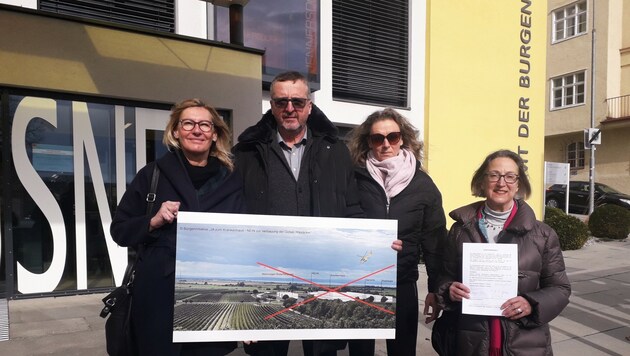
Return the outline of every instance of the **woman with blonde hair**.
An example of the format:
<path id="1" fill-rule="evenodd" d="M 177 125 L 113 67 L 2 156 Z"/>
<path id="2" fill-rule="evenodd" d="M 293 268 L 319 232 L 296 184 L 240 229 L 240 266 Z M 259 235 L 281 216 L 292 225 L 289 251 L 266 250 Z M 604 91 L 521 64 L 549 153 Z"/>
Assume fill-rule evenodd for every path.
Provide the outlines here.
<path id="1" fill-rule="evenodd" d="M 141 169 L 128 187 L 117 208 L 111 227 L 111 235 L 119 245 L 136 249 L 139 257 L 136 263 L 131 314 L 131 330 L 137 345 L 137 355 L 224 355 L 236 348 L 236 343 L 196 343 L 176 344 L 172 342 L 173 324 L 175 269 L 176 222 L 178 211 L 238 213 L 245 212 L 240 175 L 235 173 L 230 151 L 230 130 L 215 110 L 198 99 L 188 99 L 174 105 L 166 128 L 163 141 L 169 150 L 164 156 Z M 153 211 L 147 215 L 145 209 L 153 170 L 156 164 L 160 172 Z"/>

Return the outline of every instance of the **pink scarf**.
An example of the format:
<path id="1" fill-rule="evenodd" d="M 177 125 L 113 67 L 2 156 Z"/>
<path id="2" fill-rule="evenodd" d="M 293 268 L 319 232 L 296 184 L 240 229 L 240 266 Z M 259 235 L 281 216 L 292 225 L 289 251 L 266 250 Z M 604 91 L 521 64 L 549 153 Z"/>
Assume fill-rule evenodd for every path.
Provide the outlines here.
<path id="1" fill-rule="evenodd" d="M 385 191 L 388 201 L 402 191 L 411 181 L 415 173 L 416 165 L 416 160 L 414 155 L 409 151 L 402 148 L 397 156 L 380 161 L 376 159 L 370 150 L 367 155 L 366 167 L 373 179 L 381 185 Z"/>

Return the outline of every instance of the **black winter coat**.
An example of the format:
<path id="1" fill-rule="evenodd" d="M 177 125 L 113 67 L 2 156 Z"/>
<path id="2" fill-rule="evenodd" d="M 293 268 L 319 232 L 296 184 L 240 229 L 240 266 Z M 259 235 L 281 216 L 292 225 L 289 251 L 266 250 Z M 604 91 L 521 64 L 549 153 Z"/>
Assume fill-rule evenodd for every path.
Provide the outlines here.
<path id="1" fill-rule="evenodd" d="M 408 186 L 391 199 L 388 207 L 385 191 L 371 176 L 366 168 L 357 168 L 355 172 L 360 196 L 361 206 L 368 218 L 383 219 L 398 219 L 398 238 L 403 241 L 403 250 L 397 254 L 397 277 L 398 283 L 416 282 L 418 278 L 418 266 L 420 254 L 423 255 L 428 276 L 428 292 L 436 292 L 439 272 L 441 268 L 442 254 L 439 245 L 446 237 L 446 224 L 441 195 L 437 187 L 427 173 L 418 168 Z M 421 164 L 417 162 L 417 168 Z"/>
<path id="2" fill-rule="evenodd" d="M 518 294 L 526 299 L 532 307 L 531 314 L 515 321 L 501 317 L 503 341 L 503 356 L 552 355 L 550 332 L 548 323 L 560 314 L 568 303 L 571 290 L 570 283 L 567 277 L 562 253 L 557 235 L 548 225 L 536 220 L 533 210 L 523 200 L 517 200 L 518 209 L 511 223 L 497 238 L 497 243 L 509 243 L 518 245 Z M 485 243 L 486 241 L 479 228 L 477 214 L 484 202 L 480 201 L 455 210 L 449 214 L 457 222 L 451 227 L 444 252 L 444 274 L 439 289 L 438 299 L 446 309 L 460 311 L 461 303 L 450 302 L 449 287 L 452 281 L 462 281 L 462 244 L 466 242 Z M 489 355 L 489 325 L 487 316 L 469 315 L 460 315 L 457 336 L 457 355 Z"/>
<path id="3" fill-rule="evenodd" d="M 306 150 L 304 154 L 309 156 L 308 174 L 311 196 L 311 216 L 332 217 L 358 217 L 363 216 L 359 203 L 349 151 L 343 142 L 337 138 L 338 130 L 320 109 L 313 105 L 307 123 L 309 135 Z M 258 214 L 269 214 L 270 200 L 268 183 L 268 155 L 273 154 L 270 147 L 276 138 L 277 126 L 273 115 L 269 109 L 258 123 L 245 130 L 238 138 L 239 142 L 233 149 L 238 170 L 243 174 L 246 203 L 248 208 L 248 212 Z"/>
<path id="4" fill-rule="evenodd" d="M 154 163 L 150 163 L 139 171 L 127 189 L 118 206 L 110 230 L 114 241 L 121 246 L 136 248 L 139 252 L 133 290 L 132 322 L 134 331 L 143 355 L 179 355 L 181 345 L 172 343 L 174 298 L 176 235 L 176 224 L 168 224 L 149 233 L 149 223 L 164 201 L 181 201 L 180 211 L 239 213 L 245 212 L 244 200 L 242 196 L 242 182 L 238 173 L 229 173 L 225 167 L 221 167 L 226 175 L 214 190 L 199 196 L 196 191 L 183 163 L 181 153 L 169 152 Z M 150 217 L 146 215 L 146 198 L 149 188 L 154 164 L 158 165 L 160 172 L 155 203 Z M 205 349 L 206 355 L 223 355 L 236 348 L 236 343 L 205 343 L 185 346 Z"/>
<path id="5" fill-rule="evenodd" d="M 357 188 L 349 152 L 345 144 L 337 138 L 338 130 L 319 108 L 313 104 L 311 112 L 307 120 L 308 136 L 304 157 L 309 164 L 307 168 L 310 193 L 310 208 L 311 216 L 326 217 L 364 217 L 359 202 Z M 244 192 L 248 212 L 255 214 L 273 214 L 271 200 L 276 198 L 269 195 L 269 155 L 274 154 L 271 147 L 277 136 L 277 123 L 270 109 L 262 117 L 259 122 L 245 130 L 238 138 L 238 143 L 233 149 L 236 164 L 243 177 L 244 183 Z M 316 348 L 323 352 L 328 352 L 344 348 L 346 342 L 342 340 L 329 340 L 325 341 L 316 341 Z M 248 348 L 256 349 L 255 343 Z M 250 353 L 246 345 L 246 352 Z"/>

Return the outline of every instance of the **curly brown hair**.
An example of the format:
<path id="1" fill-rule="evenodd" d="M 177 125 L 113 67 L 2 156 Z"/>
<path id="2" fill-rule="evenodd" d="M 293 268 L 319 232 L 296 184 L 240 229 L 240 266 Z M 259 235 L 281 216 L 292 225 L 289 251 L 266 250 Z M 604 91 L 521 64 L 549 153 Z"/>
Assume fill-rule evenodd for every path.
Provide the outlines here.
<path id="1" fill-rule="evenodd" d="M 377 122 L 385 120 L 393 120 L 399 125 L 403 143 L 402 147 L 412 152 L 417 160 L 421 162 L 422 158 L 423 143 L 417 137 L 417 129 L 403 116 L 395 110 L 391 108 L 385 108 L 385 109 L 374 112 L 368 116 L 364 122 L 349 133 L 349 142 L 348 144 L 353 163 L 358 166 L 364 167 L 367 155 L 370 150 L 368 141 L 372 126 Z"/>

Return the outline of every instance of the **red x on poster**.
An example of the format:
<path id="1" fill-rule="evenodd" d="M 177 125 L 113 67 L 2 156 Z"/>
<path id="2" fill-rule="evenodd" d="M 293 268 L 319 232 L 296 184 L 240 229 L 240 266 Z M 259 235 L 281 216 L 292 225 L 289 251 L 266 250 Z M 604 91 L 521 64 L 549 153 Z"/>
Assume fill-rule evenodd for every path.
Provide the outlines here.
<path id="1" fill-rule="evenodd" d="M 174 321 L 174 342 L 310 339 L 381 339 L 394 337 L 396 296 L 396 252 L 390 248 L 392 241 L 396 239 L 397 221 L 390 220 L 276 216 L 181 212 L 178 218 L 178 229 Z"/>

